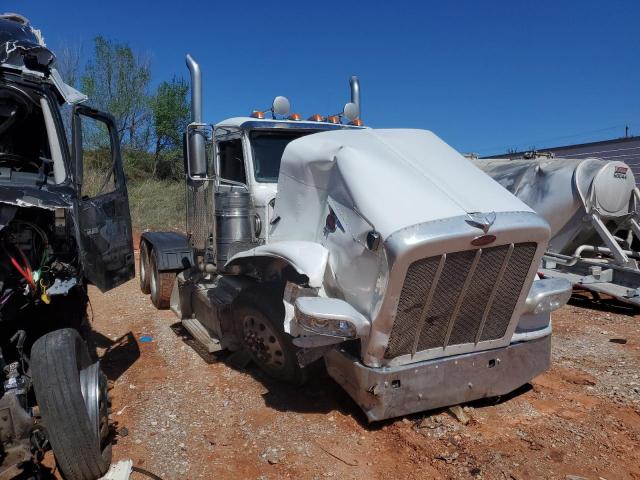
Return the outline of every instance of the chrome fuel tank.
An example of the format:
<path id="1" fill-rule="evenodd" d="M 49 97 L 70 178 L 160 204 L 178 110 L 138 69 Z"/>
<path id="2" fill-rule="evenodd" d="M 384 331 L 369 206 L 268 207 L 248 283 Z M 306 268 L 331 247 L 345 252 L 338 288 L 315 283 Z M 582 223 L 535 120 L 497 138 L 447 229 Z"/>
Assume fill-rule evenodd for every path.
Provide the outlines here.
<path id="1" fill-rule="evenodd" d="M 231 256 L 238 252 L 254 247 L 255 231 L 254 211 L 252 205 L 250 194 L 245 190 L 233 188 L 225 191 L 219 191 L 215 193 L 215 214 L 216 236 L 217 263 L 221 268 Z"/>

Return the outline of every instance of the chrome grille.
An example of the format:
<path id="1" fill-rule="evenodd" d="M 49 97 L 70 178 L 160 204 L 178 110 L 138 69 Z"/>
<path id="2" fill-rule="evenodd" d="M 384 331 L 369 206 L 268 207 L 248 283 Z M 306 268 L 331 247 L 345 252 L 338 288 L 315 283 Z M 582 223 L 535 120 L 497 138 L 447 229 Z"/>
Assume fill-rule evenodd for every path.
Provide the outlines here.
<path id="1" fill-rule="evenodd" d="M 499 339 L 504 337 L 523 286 L 537 247 L 535 243 L 529 242 L 451 253 L 419 260 L 410 265 L 401 292 L 396 317 L 384 357 L 388 359 L 429 349 Z"/>

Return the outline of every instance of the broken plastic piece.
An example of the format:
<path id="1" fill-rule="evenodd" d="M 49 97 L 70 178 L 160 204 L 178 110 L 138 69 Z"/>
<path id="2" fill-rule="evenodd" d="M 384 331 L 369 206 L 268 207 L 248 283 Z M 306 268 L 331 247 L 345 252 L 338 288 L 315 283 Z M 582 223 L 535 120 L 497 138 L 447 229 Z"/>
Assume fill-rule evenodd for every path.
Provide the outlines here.
<path id="1" fill-rule="evenodd" d="M 76 278 L 72 278 L 64 280 L 59 279 L 61 278 L 56 278 L 51 286 L 47 290 L 46 294 L 49 296 L 60 295 L 64 295 L 68 293 L 78 282 Z"/>

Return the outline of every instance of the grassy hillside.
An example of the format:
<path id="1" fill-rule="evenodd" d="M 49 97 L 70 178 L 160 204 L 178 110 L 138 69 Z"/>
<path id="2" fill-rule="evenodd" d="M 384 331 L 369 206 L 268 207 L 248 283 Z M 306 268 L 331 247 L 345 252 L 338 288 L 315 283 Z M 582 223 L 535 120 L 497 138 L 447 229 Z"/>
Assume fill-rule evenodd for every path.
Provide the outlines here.
<path id="1" fill-rule="evenodd" d="M 133 226 L 135 230 L 141 231 L 145 229 L 160 230 L 184 230 L 185 215 L 184 196 L 184 183 L 175 181 L 147 179 L 142 180 L 130 178 L 127 184 L 129 196 L 129 200 Z"/>
<path id="2" fill-rule="evenodd" d="M 133 226 L 134 230 L 141 231 L 146 229 L 157 230 L 184 230 L 185 224 L 185 202 L 184 183 L 179 162 L 175 161 L 173 165 L 168 165 L 176 171 L 164 172 L 164 179 L 152 178 L 151 173 L 153 166 L 152 161 L 153 157 L 149 152 L 125 150 L 123 157 L 124 170 L 126 174 L 130 208 Z M 83 194 L 91 197 L 111 191 L 115 188 L 112 172 L 110 168 L 110 151 L 96 149 L 85 153 L 84 179 L 82 189 Z"/>

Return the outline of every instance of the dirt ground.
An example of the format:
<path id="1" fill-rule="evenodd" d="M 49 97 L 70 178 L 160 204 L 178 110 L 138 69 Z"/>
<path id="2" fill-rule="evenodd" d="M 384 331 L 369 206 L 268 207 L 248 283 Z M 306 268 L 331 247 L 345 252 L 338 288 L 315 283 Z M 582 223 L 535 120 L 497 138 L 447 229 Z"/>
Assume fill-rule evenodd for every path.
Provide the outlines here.
<path id="1" fill-rule="evenodd" d="M 113 417 L 118 433 L 114 447 L 114 460 L 132 458 L 134 465 L 150 474 L 134 473 L 131 479 L 323 479 L 457 478 L 496 479 L 640 479 L 640 316 L 619 308 L 600 309 L 594 303 L 575 303 L 554 314 L 553 368 L 513 394 L 498 401 L 474 402 L 464 408 L 471 421 L 465 426 L 446 409 L 370 425 L 353 401 L 324 373 L 305 387 L 294 388 L 267 379 L 254 366 L 242 371 L 229 365 L 229 357 L 206 354 L 197 349 L 170 311 L 156 311 L 147 296 L 140 294 L 137 281 L 132 281 L 104 296 L 94 289 L 90 293 L 96 339 L 103 357 L 103 366 L 112 383 Z"/>

